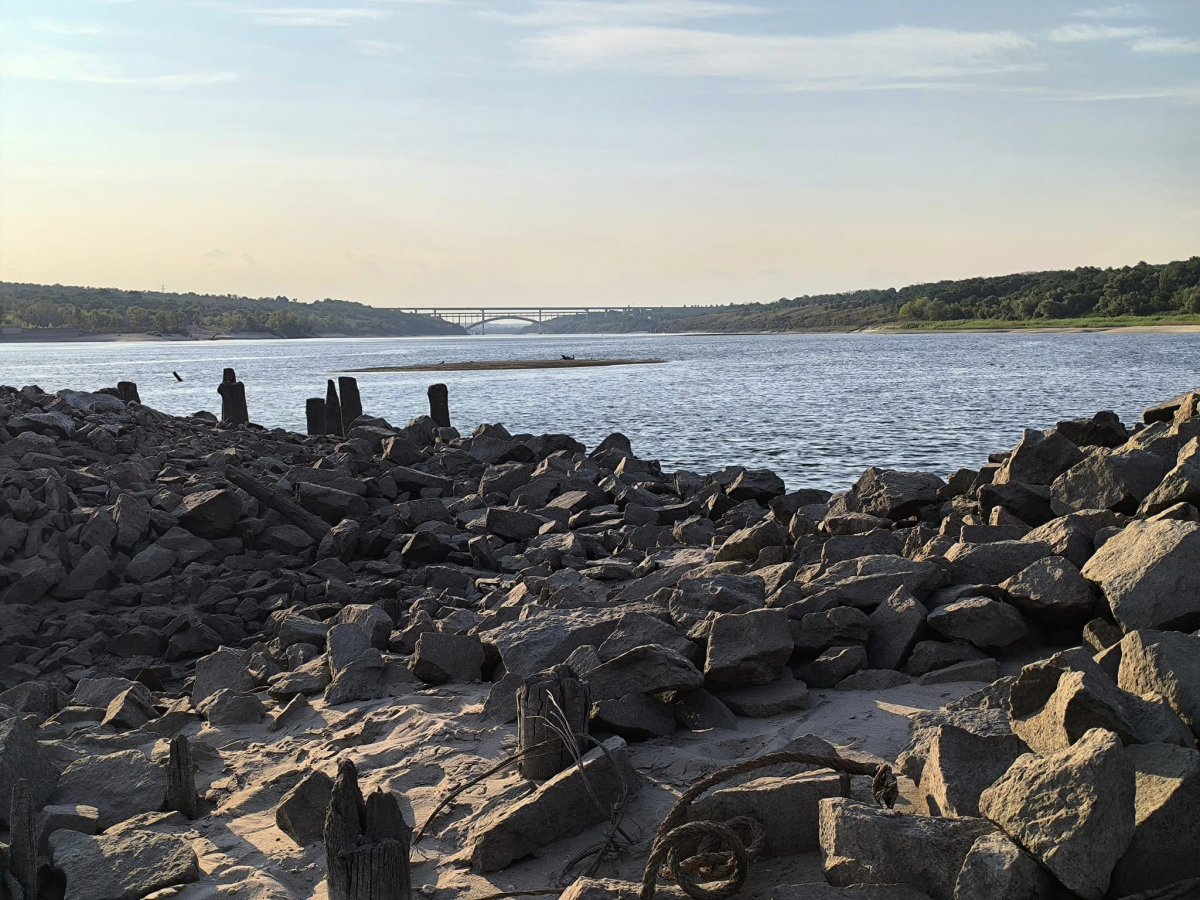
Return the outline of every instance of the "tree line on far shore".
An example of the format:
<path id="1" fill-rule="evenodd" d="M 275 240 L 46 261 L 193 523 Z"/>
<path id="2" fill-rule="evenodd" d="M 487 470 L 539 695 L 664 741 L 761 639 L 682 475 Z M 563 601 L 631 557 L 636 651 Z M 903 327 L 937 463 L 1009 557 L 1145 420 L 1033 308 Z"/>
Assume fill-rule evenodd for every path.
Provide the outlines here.
<path id="1" fill-rule="evenodd" d="M 844 330 L 899 323 L 912 326 L 928 323 L 979 320 L 1016 323 L 1088 318 L 1140 317 L 1165 314 L 1200 315 L 1200 255 L 1186 260 L 1157 265 L 1141 262 L 1133 266 L 1104 269 L 1092 267 L 944 281 L 903 287 L 785 298 L 769 304 L 758 303 L 705 307 L 683 307 L 612 315 L 604 319 L 604 330 L 676 332 L 695 331 L 765 331 Z M 542 326 L 544 331 L 581 332 L 597 328 L 596 314 L 588 321 L 582 316 L 558 318 Z"/>
<path id="2" fill-rule="evenodd" d="M 322 334 L 373 335 L 417 335 L 462 334 L 462 329 L 438 319 L 352 302 L 329 299 L 307 304 L 284 296 L 257 299 L 232 295 L 214 295 L 0 282 L 0 326 L 34 329 L 59 328 L 94 334 L 133 332 L 186 335 L 194 332 L 271 334 L 283 337 L 303 337 Z"/>

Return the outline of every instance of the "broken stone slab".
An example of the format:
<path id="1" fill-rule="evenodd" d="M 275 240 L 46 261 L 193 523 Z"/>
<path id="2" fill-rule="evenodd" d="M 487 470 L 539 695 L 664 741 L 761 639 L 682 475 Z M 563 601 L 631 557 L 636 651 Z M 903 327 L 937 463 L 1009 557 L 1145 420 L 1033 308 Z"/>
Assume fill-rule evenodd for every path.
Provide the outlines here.
<path id="1" fill-rule="evenodd" d="M 599 646 L 615 629 L 622 616 L 622 612 L 614 610 L 576 609 L 570 610 L 546 609 L 524 619 L 519 619 L 479 633 L 482 639 L 496 647 L 508 674 L 527 676 L 564 661 L 576 647 L 587 645 Z"/>
<path id="2" fill-rule="evenodd" d="M 979 798 L 983 791 L 992 785 L 1028 747 L 1020 737 L 1014 734 L 980 735 L 948 723 L 936 727 L 923 768 L 918 791 L 918 808 L 924 815 L 980 817 Z"/>
<path id="3" fill-rule="evenodd" d="M 861 645 L 851 647 L 834 647 L 825 651 L 804 667 L 800 674 L 802 679 L 809 687 L 819 689 L 835 687 L 840 682 L 866 667 L 867 663 L 867 652 Z"/>
<path id="4" fill-rule="evenodd" d="M 141 830 L 131 830 L 95 836 L 69 830 L 57 831 L 49 837 L 51 864 L 64 874 L 66 882 L 65 900 L 136 900 L 162 888 L 200 881 L 200 872 L 195 852 L 182 837 Z"/>
<path id="5" fill-rule="evenodd" d="M 903 586 L 917 599 L 923 599 L 945 582 L 946 575 L 943 569 L 933 562 L 913 560 L 897 555 L 872 555 L 849 560 L 835 564 L 817 578 L 806 583 L 806 591 L 811 594 L 824 590 L 835 590 L 844 604 L 872 610 Z"/>
<path id="6" fill-rule="evenodd" d="M 227 647 L 222 647 L 214 652 L 197 660 L 195 667 L 195 677 L 192 688 L 192 701 L 195 706 L 221 689 L 228 689 L 237 692 L 247 692 L 253 690 L 255 686 L 253 677 L 247 667 L 248 655 L 246 651 Z"/>
<path id="7" fill-rule="evenodd" d="M 483 646 L 478 636 L 447 634 L 436 632 L 427 632 L 418 637 L 411 668 L 414 675 L 426 684 L 471 683 L 479 680 L 485 657 Z"/>
<path id="8" fill-rule="evenodd" d="M 93 835 L 97 832 L 99 813 L 94 807 L 69 804 L 67 805 L 46 805 L 38 815 L 39 852 L 44 854 L 48 852 L 50 835 L 59 830 L 67 830 L 89 835 Z"/>
<path id="9" fill-rule="evenodd" d="M 749 816 L 761 824 L 765 833 L 765 844 L 763 852 L 766 856 L 786 856 L 819 850 L 819 801 L 828 798 L 847 796 L 845 781 L 839 773 L 807 773 L 778 777 L 759 777 L 733 785 L 719 787 L 698 799 L 688 810 L 688 821 L 707 820 L 723 822 L 738 816 Z"/>
<path id="10" fill-rule="evenodd" d="M 496 871 L 548 844 L 580 834 L 596 823 L 609 820 L 615 804 L 634 796 L 641 788 L 640 778 L 632 766 L 625 741 L 614 736 L 584 756 L 581 765 L 574 765 L 538 786 L 532 793 L 498 809 L 486 811 L 472 828 L 468 840 L 472 867 L 481 872 Z"/>
<path id="11" fill-rule="evenodd" d="M 917 678 L 917 683 L 923 685 L 945 684 L 971 681 L 988 682 L 994 681 L 999 676 L 999 663 L 994 659 L 988 658 L 973 660 L 968 660 L 950 665 L 926 673 Z"/>
<path id="12" fill-rule="evenodd" d="M 253 694 L 236 692 L 225 687 L 215 693 L 210 695 L 198 705 L 197 711 L 212 727 L 220 727 L 259 723 L 266 713 L 263 703 Z"/>
<path id="13" fill-rule="evenodd" d="M 945 558 L 951 569 L 953 582 L 960 584 L 981 584 L 998 585 L 1039 560 L 1054 554 L 1051 546 L 1044 542 L 1021 539 L 997 541 L 979 544 L 957 543 L 946 552 Z"/>
<path id="14" fill-rule="evenodd" d="M 1119 451 L 1097 450 L 1058 477 L 1051 487 L 1051 507 L 1054 513 L 1060 516 L 1084 509 L 1108 509 L 1128 514 L 1134 514 L 1141 503 L 1163 479 L 1167 468 L 1159 457 L 1147 451 L 1134 449 L 1123 449 Z"/>
<path id="15" fill-rule="evenodd" d="M 1001 648 L 1011 645 L 1026 635 L 1028 627 L 1019 610 L 1010 604 L 982 597 L 973 597 L 957 601 L 938 608 L 929 614 L 926 621 L 931 628 L 951 640 L 965 641 L 981 648 Z"/>
<path id="16" fill-rule="evenodd" d="M 867 643 L 868 664 L 874 669 L 898 669 L 906 662 L 909 655 L 923 634 L 928 610 L 907 589 L 901 588 L 892 594 L 870 614 L 870 633 Z"/>
<path id="17" fill-rule="evenodd" d="M 692 663 L 676 651 L 656 645 L 644 645 L 628 651 L 581 675 L 581 680 L 587 684 L 593 701 L 613 699 L 636 693 L 652 694 L 696 688 L 704 684 L 704 678 Z"/>
<path id="18" fill-rule="evenodd" d="M 804 682 L 795 678 L 789 669 L 784 668 L 780 676 L 770 684 L 746 687 L 720 692 L 715 696 L 737 715 L 749 718 L 765 718 L 795 712 L 806 708 L 810 702 L 808 689 Z"/>
<path id="19" fill-rule="evenodd" d="M 917 677 L 967 661 L 987 659 L 986 655 L 979 649 L 967 643 L 925 640 L 917 643 L 903 669 L 908 674 Z"/>
<path id="20" fill-rule="evenodd" d="M 692 731 L 703 731 L 711 729 L 737 730 L 737 717 L 727 705 L 702 687 L 681 694 L 675 705 L 675 715 L 677 723 Z"/>
<path id="21" fill-rule="evenodd" d="M 855 512 L 897 520 L 915 515 L 921 508 L 936 503 L 938 493 L 945 485 L 941 478 L 929 473 L 896 471 L 872 467 L 867 469 L 850 490 L 838 500 L 831 504 L 830 513 L 836 515 Z"/>
<path id="22" fill-rule="evenodd" d="M 1042 485 L 1049 485 L 1061 474 L 1084 459 L 1084 455 L 1075 444 L 1054 429 L 1039 431 L 1025 429 L 1021 440 L 993 476 L 993 484 L 1006 484 L 1012 482 Z"/>
<path id="23" fill-rule="evenodd" d="M 984 791 L 980 799 L 980 811 L 1050 870 L 1063 885 L 1087 900 L 1102 900 L 1108 890 L 1112 870 L 1129 845 L 1134 833 L 1135 785 L 1134 768 L 1115 733 L 1095 728 L 1066 750 L 1047 756 L 1022 755 L 996 783 Z"/>
<path id="24" fill-rule="evenodd" d="M 333 789 L 333 779 L 319 770 L 312 770 L 281 798 L 275 816 L 277 826 L 298 845 L 304 847 L 321 840 L 326 815 Z"/>
<path id="25" fill-rule="evenodd" d="M 1081 621 L 1091 618 L 1096 606 L 1096 598 L 1090 584 L 1073 564 L 1059 556 L 1049 556 L 1035 562 L 999 585 L 1007 594 L 1012 604 L 1024 613 L 1049 623 Z"/>
<path id="26" fill-rule="evenodd" d="M 135 815 L 160 809 L 165 799 L 167 784 L 167 770 L 138 750 L 127 750 L 102 755 L 82 757 L 69 765 L 60 777 L 52 798 L 54 803 L 93 806 L 99 810 L 99 828 L 105 830 Z"/>
<path id="27" fill-rule="evenodd" d="M 1169 519 L 1132 522 L 1105 543 L 1081 570 L 1084 577 L 1098 585 L 1118 623 L 1127 630 L 1186 627 L 1200 625 L 1200 568 L 1194 562 L 1200 555 L 1200 523 Z"/>
<path id="28" fill-rule="evenodd" d="M 126 730 L 140 728 L 158 716 L 150 698 L 149 692 L 144 686 L 139 684 L 126 690 L 110 701 L 101 724 L 113 726 L 116 730 Z"/>
<path id="29" fill-rule="evenodd" d="M 671 625 L 656 616 L 644 613 L 627 613 L 621 618 L 613 632 L 597 648 L 600 660 L 608 661 L 636 647 L 654 644 L 674 650 L 695 663 L 702 661 L 703 651 L 698 645 L 681 634 Z"/>
<path id="30" fill-rule="evenodd" d="M 729 613 L 718 615 L 712 623 L 709 633 L 704 678 L 706 685 L 716 689 L 742 687 L 769 683 L 775 679 L 792 653 L 793 645 L 787 614 L 784 610 L 763 609 L 740 614 Z"/>
<path id="31" fill-rule="evenodd" d="M 612 733 L 631 741 L 640 741 L 669 736 L 674 733 L 676 725 L 675 713 L 671 706 L 656 698 L 639 693 L 632 693 L 619 698 L 608 699 L 592 704 L 589 716 L 591 731 Z"/>
<path id="32" fill-rule="evenodd" d="M 888 669 L 863 669 L 848 676 L 837 683 L 835 689 L 841 691 L 882 691 L 912 683 L 911 677 L 903 673 Z"/>
<path id="33" fill-rule="evenodd" d="M 843 887 L 860 884 L 906 884 L 927 894 L 933 900 L 954 900 L 955 884 L 964 861 L 979 836 L 996 831 L 992 823 L 980 818 L 951 818 L 916 816 L 872 806 L 848 799 L 825 799 L 820 802 L 820 842 L 826 879 L 833 885 Z"/>

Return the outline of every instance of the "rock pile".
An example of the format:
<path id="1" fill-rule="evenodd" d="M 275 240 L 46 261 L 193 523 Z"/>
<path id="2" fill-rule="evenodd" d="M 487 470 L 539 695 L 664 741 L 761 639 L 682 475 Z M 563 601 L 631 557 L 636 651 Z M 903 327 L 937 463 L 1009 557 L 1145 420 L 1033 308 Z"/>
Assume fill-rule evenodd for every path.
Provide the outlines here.
<path id="1" fill-rule="evenodd" d="M 787 489 L 771 471 L 665 472 L 613 433 L 590 452 L 570 436 L 517 434 L 486 424 L 466 436 L 423 415 L 400 427 L 360 414 L 334 434 L 298 435 L 198 414 L 176 419 L 111 393 L 0 389 L 0 819 L 10 832 L 3 886 L 9 897 L 119 900 L 202 879 L 262 900 L 313 897 L 324 874 L 319 845 L 340 757 L 350 752 L 383 797 L 411 791 L 409 823 L 477 769 L 452 761 L 450 746 L 494 739 L 489 766 L 511 747 L 520 710 L 546 724 L 519 730 L 556 744 L 538 760 L 559 760 L 539 783 L 511 772 L 430 831 L 440 875 L 422 889 L 429 897 L 483 896 L 480 877 L 581 834 L 626 854 L 600 859 L 608 872 L 635 879 L 657 821 L 640 838 L 618 822 L 631 807 L 661 818 L 665 784 L 655 784 L 640 754 L 708 735 L 715 749 L 693 774 L 755 755 L 766 746 L 734 737 L 803 720 L 812 705 L 863 692 L 937 692 L 968 681 L 987 685 L 939 709 L 913 714 L 897 811 L 861 802 L 845 775 L 772 770 L 717 790 L 695 808 L 702 819 L 757 821 L 767 857 L 819 853 L 826 883 L 749 884 L 747 896 L 921 899 L 1200 896 L 1200 491 L 1200 394 L 1189 394 L 1146 411 L 1145 423 L 1128 429 L 1110 413 L 1033 432 L 979 469 L 940 476 L 869 468 L 847 493 Z M 215 835 L 235 818 L 266 814 L 293 848 L 290 861 Z M 562 897 L 636 897 L 629 881 L 580 877 Z M 195 815 L 169 799 L 194 771 L 201 784 Z M 37 865 L 24 864 L 23 828 L 35 831 Z M 384 736 L 423 753 L 406 761 L 387 751 Z M 190 740 L 189 772 L 180 776 L 176 736 Z M 811 734 L 796 741 L 833 755 L 840 750 Z M 459 697 L 477 701 L 436 718 Z"/>

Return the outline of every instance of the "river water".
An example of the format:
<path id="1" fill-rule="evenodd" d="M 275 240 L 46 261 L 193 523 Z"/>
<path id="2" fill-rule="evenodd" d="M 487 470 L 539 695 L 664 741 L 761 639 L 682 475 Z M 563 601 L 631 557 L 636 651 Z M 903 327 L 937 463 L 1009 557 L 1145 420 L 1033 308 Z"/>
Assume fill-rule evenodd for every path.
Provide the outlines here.
<path id="1" fill-rule="evenodd" d="M 979 467 L 991 452 L 1015 445 L 1024 427 L 1050 427 L 1059 420 L 1113 408 L 1128 423 L 1146 406 L 1200 385 L 1200 334 L 1052 334 L 495 336 L 446 338 L 275 340 L 161 343 L 0 344 L 0 384 L 92 390 L 126 380 L 137 382 L 143 403 L 173 414 L 220 409 L 216 389 L 223 367 L 232 366 L 245 384 L 253 422 L 303 431 L 305 397 L 324 395 L 325 379 L 362 367 L 495 359 L 610 358 L 666 358 L 667 364 L 582 369 L 429 373 L 358 373 L 365 412 L 399 424 L 427 411 L 425 389 L 434 380 L 448 384 L 452 419 L 464 435 L 481 422 L 501 422 L 513 432 L 566 432 L 592 446 L 613 430 L 627 434 L 639 456 L 660 459 L 665 468 L 709 472 L 730 464 L 773 468 L 790 487 L 845 488 L 869 465 L 948 473 L 961 466 Z"/>

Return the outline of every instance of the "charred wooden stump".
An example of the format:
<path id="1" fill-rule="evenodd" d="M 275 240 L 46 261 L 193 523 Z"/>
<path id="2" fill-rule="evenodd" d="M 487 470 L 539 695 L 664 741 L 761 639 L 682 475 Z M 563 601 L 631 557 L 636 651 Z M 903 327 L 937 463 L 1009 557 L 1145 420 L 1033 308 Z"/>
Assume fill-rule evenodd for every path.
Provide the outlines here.
<path id="1" fill-rule="evenodd" d="M 222 399 L 221 422 L 226 425 L 240 425 L 249 423 L 249 418 L 244 385 L 236 379 L 235 371 L 231 368 L 224 368 L 222 381 L 217 390 Z"/>
<path id="2" fill-rule="evenodd" d="M 122 381 L 117 383 L 117 396 L 125 403 L 134 402 L 141 403 L 136 383 L 127 381 Z"/>
<path id="3" fill-rule="evenodd" d="M 343 426 L 343 434 L 348 433 L 354 421 L 361 416 L 363 412 L 357 380 L 353 377 L 342 376 L 338 377 L 338 388 L 341 400 L 341 419 Z"/>
<path id="4" fill-rule="evenodd" d="M 327 435 L 326 424 L 325 400 L 319 397 L 306 399 L 305 411 L 306 415 L 306 429 L 308 435 Z"/>
<path id="5" fill-rule="evenodd" d="M 331 378 L 327 383 L 327 392 L 325 402 L 325 411 L 326 433 L 341 437 L 345 433 L 343 428 L 342 421 L 341 405 L 334 382 Z"/>
<path id="6" fill-rule="evenodd" d="M 166 808 L 180 812 L 189 820 L 197 818 L 199 810 L 199 799 L 195 784 L 195 776 L 190 754 L 190 749 L 186 736 L 181 734 L 172 739 L 170 746 L 167 777 Z"/>
<path id="7" fill-rule="evenodd" d="M 523 755 L 518 763 L 519 771 L 525 777 L 534 780 L 544 780 L 552 777 L 572 764 L 581 747 L 580 740 L 564 741 L 560 732 L 587 734 L 590 698 L 587 686 L 574 677 L 565 665 L 556 665 L 547 671 L 529 676 L 516 693 L 517 711 L 518 749 L 523 751 L 541 744 L 549 745 Z"/>
<path id="8" fill-rule="evenodd" d="M 395 796 L 378 790 L 364 801 L 359 787 L 356 768 L 351 761 L 341 760 L 324 824 L 328 900 L 411 900 L 411 876 L 409 865 L 411 830 L 405 821 Z"/>
<path id="9" fill-rule="evenodd" d="M 31 790 L 26 779 L 20 779 L 13 785 L 9 813 L 10 843 L 8 851 L 9 870 L 13 878 L 21 888 L 27 900 L 35 900 L 38 895 L 38 847 L 36 817 Z"/>
<path id="10" fill-rule="evenodd" d="M 446 385 L 438 383 L 430 386 L 427 391 L 430 408 L 430 416 L 438 427 L 447 427 L 451 426 L 448 404 L 448 390 Z"/>

